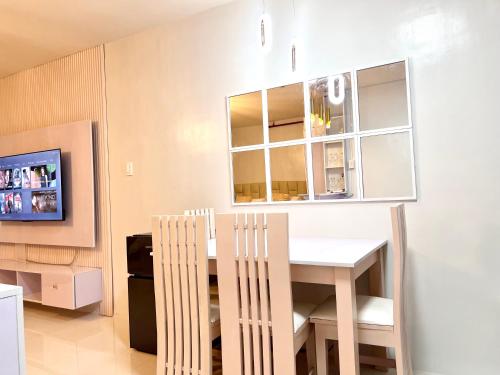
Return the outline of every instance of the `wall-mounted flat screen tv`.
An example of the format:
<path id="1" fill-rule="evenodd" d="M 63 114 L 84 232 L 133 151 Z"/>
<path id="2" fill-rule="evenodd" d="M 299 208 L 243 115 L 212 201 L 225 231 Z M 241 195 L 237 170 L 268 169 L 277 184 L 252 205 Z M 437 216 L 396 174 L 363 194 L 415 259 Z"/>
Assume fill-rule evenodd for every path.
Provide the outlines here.
<path id="1" fill-rule="evenodd" d="M 61 151 L 58 149 L 0 157 L 0 221 L 59 221 L 64 220 L 62 193 L 61 162 Z"/>

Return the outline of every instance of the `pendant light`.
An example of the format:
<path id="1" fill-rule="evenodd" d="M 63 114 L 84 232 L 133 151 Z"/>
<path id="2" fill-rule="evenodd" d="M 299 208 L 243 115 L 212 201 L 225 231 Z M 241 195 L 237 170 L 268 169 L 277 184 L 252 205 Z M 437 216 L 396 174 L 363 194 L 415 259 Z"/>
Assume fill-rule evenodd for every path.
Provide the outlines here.
<path id="1" fill-rule="evenodd" d="M 259 34 L 261 47 L 262 51 L 266 54 L 271 50 L 272 44 L 272 26 L 271 19 L 270 15 L 266 13 L 266 7 L 265 0 L 262 0 L 262 14 L 259 20 Z"/>
<path id="2" fill-rule="evenodd" d="M 296 72 L 298 68 L 298 57 L 299 53 L 301 53 L 299 46 L 299 42 L 296 36 L 294 35 L 291 44 L 291 51 L 290 49 L 291 57 L 291 67 L 292 73 Z M 295 0 L 291 0 L 292 14 L 293 26 L 293 30 L 294 34 L 296 33 L 296 19 L 295 4 Z"/>

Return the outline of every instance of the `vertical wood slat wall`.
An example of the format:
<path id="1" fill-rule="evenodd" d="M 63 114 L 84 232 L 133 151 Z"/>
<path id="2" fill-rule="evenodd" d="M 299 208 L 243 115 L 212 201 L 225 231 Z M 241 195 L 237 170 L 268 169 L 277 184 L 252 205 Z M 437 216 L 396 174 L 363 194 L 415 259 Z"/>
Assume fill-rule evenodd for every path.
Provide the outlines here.
<path id="1" fill-rule="evenodd" d="M 107 122 L 105 88 L 105 64 L 104 46 L 98 46 L 43 65 L 0 79 L 0 136 L 45 127 L 89 119 L 93 121 L 96 194 L 96 221 L 97 239 L 96 248 L 79 248 L 36 245 L 26 245 L 26 252 L 20 251 L 19 246 L 0 242 L 0 259 L 20 259 L 55 264 L 67 264 L 71 262 L 75 265 L 103 268 L 103 302 L 100 309 L 101 314 L 111 316 L 113 312 L 112 270 L 109 185 L 107 138 Z"/>

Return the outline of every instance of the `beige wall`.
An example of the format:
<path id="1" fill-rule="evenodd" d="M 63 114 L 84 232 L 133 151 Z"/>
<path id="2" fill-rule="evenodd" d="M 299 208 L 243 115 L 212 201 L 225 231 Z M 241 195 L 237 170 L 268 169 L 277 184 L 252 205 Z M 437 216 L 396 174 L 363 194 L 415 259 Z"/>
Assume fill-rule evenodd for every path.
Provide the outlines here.
<path id="1" fill-rule="evenodd" d="M 500 254 L 498 250 L 500 169 L 494 164 L 500 157 L 497 144 L 500 137 L 498 95 L 498 17 L 500 5 L 497 1 L 486 0 L 479 2 L 434 0 L 369 2 L 358 0 L 345 3 L 320 0 L 297 3 L 297 33 L 304 39 L 306 76 L 315 76 L 407 56 L 411 59 L 412 92 L 414 108 L 416 157 L 419 199 L 407 205 L 409 253 L 408 260 L 408 311 L 415 367 L 419 370 L 449 375 L 494 374 L 500 367 L 498 328 L 500 301 L 498 295 Z M 125 235 L 150 230 L 151 215 L 155 213 L 179 212 L 187 207 L 215 207 L 218 212 L 230 210 L 230 184 L 225 102 L 225 95 L 280 84 L 290 79 L 288 46 L 294 30 L 288 1 L 267 3 L 275 26 L 274 48 L 268 57 L 261 57 L 255 30 L 260 11 L 254 2 L 242 1 L 167 27 L 161 27 L 106 45 L 109 108 L 112 217 L 116 303 L 119 320 L 126 322 L 127 311 L 125 245 Z M 337 203 L 293 206 L 269 206 L 266 210 L 289 211 L 291 235 L 327 234 L 339 237 L 390 238 L 389 203 Z M 125 161 L 134 161 L 136 174 L 132 177 L 125 177 Z M 341 33 L 331 33 L 332 18 Z M 480 135 L 471 134 L 475 128 L 483 130 Z"/>
<path id="2" fill-rule="evenodd" d="M 93 48 L 59 60 L 0 79 L 0 136 L 28 130 L 85 120 L 92 120 L 94 127 L 94 150 L 96 174 L 97 244 L 95 248 L 58 247 L 39 245 L 28 245 L 24 246 L 0 243 L 0 259 L 17 259 L 58 264 L 72 263 L 76 265 L 102 268 L 104 276 L 104 300 L 101 306 L 101 314 L 113 315 L 113 296 L 110 229 L 110 207 L 108 187 L 107 136 L 106 108 L 104 86 L 104 51 L 102 46 Z"/>

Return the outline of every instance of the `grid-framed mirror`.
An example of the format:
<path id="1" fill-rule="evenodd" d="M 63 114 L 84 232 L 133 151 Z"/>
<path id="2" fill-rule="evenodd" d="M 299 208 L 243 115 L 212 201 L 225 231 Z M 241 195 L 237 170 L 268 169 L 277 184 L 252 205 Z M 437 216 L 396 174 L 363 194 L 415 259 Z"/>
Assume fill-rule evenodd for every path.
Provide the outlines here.
<path id="1" fill-rule="evenodd" d="M 231 175 L 232 203 L 236 205 L 363 201 L 416 200 L 416 187 L 408 58 L 381 64 L 340 72 L 330 75 L 227 97 L 229 147 Z"/>

